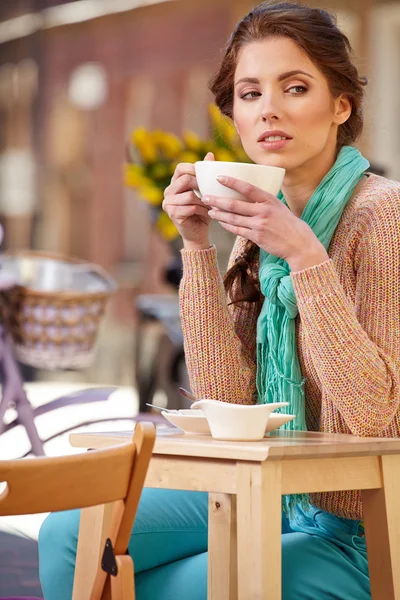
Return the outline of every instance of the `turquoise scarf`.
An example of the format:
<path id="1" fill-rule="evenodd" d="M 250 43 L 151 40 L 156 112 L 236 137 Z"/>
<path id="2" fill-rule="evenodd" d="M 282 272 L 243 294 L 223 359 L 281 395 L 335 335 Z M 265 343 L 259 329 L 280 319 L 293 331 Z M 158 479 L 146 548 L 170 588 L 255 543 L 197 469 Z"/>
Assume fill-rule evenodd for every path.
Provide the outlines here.
<path id="1" fill-rule="evenodd" d="M 257 324 L 257 387 L 259 403 L 289 402 L 289 406 L 282 408 L 280 412 L 297 415 L 295 419 L 282 427 L 291 430 L 306 430 L 304 383 L 297 352 L 295 318 L 299 312 L 287 262 L 260 249 L 260 266 L 259 275 L 261 290 L 265 299 Z M 345 207 L 370 164 L 355 147 L 345 146 L 340 151 L 335 163 L 314 192 L 307 204 L 301 217 L 312 229 L 314 233 L 327 250 Z M 282 192 L 277 196 L 286 204 Z"/>

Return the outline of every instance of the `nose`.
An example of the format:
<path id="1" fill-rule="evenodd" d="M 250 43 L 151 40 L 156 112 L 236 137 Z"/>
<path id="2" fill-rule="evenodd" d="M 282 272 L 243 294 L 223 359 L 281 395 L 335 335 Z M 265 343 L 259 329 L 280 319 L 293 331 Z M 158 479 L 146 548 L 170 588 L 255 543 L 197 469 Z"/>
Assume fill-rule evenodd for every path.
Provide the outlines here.
<path id="1" fill-rule="evenodd" d="M 267 94 L 264 94 L 263 99 L 264 100 L 261 106 L 261 118 L 264 123 L 271 120 L 280 120 L 280 110 L 275 95 L 271 93 Z"/>

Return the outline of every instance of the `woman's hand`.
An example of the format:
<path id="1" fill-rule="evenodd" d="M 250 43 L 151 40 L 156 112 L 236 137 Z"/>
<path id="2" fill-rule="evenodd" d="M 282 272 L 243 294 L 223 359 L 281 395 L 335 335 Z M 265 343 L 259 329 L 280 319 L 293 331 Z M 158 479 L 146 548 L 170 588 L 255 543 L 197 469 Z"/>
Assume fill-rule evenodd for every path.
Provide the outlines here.
<path id="1" fill-rule="evenodd" d="M 292 271 L 297 271 L 325 262 L 329 257 L 324 247 L 307 224 L 291 212 L 287 206 L 274 196 L 252 185 L 230 177 L 219 177 L 219 182 L 227 187 L 237 191 L 243 195 L 249 201 L 226 199 L 213 196 L 207 196 L 202 199 L 204 204 L 208 204 L 212 210 L 208 213 L 209 217 L 216 220 L 228 231 L 252 241 L 268 253 L 286 260 Z"/>
<path id="2" fill-rule="evenodd" d="M 185 249 L 206 249 L 210 247 L 208 231 L 211 220 L 208 214 L 208 209 L 198 197 L 193 190 L 198 190 L 194 164 L 186 163 L 182 163 L 177 166 L 170 185 L 164 192 L 164 199 L 162 207 L 174 223 L 183 239 Z M 210 151 L 205 158 L 205 160 L 214 160 L 214 156 Z"/>

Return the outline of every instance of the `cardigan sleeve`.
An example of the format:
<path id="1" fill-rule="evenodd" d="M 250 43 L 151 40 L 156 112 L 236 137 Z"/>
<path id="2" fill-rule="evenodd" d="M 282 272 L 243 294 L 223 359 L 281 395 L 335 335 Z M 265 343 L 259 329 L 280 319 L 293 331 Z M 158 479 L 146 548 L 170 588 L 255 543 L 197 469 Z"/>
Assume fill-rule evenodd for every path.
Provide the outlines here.
<path id="1" fill-rule="evenodd" d="M 185 355 L 192 392 L 199 398 L 210 398 L 235 403 L 250 404 L 255 402 L 256 378 L 255 348 L 256 324 L 258 315 L 254 304 L 246 303 L 234 307 L 229 306 L 217 262 L 217 254 L 215 246 L 207 250 L 191 251 L 182 250 L 183 264 L 183 276 L 180 288 L 180 309 L 184 340 Z M 232 263 L 243 247 L 243 242 L 239 237 L 233 249 L 230 261 Z"/>
<path id="2" fill-rule="evenodd" d="M 323 389 L 340 413 L 353 434 L 364 436 L 379 436 L 392 422 L 399 408 L 400 396 L 400 193 L 397 189 L 376 200 L 363 211 L 361 234 L 354 256 L 354 269 L 356 280 L 355 302 L 347 297 L 331 260 L 291 275 L 299 308 L 299 312 L 312 359 Z"/>

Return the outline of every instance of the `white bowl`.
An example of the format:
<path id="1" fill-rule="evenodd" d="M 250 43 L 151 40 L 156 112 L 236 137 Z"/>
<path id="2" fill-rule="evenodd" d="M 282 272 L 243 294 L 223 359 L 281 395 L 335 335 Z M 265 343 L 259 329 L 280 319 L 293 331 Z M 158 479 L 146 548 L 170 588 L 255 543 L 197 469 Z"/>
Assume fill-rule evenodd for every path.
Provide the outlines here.
<path id="1" fill-rule="evenodd" d="M 171 412 L 162 411 L 161 414 L 172 424 L 178 427 L 188 434 L 211 435 L 211 433 L 207 418 L 202 410 L 183 409 L 173 413 Z"/>
<path id="2" fill-rule="evenodd" d="M 210 427 L 212 437 L 216 439 L 228 441 L 252 441 L 261 440 L 265 435 L 270 414 L 278 408 L 290 405 L 286 402 L 282 403 L 261 404 L 253 405 L 242 405 L 213 400 L 204 399 L 193 403 L 191 408 L 198 408 L 202 410 L 206 416 Z"/>
<path id="3" fill-rule="evenodd" d="M 207 435 L 211 435 L 211 431 L 208 422 L 207 418 L 202 410 L 196 409 L 192 410 L 178 410 L 174 413 L 163 411 L 161 413 L 170 423 L 179 428 L 188 434 Z M 280 427 L 284 424 L 294 419 L 295 415 L 282 414 L 278 413 L 271 413 L 269 416 L 266 427 L 265 434 Z"/>
<path id="4" fill-rule="evenodd" d="M 200 161 L 195 163 L 195 167 L 196 177 L 201 195 L 211 195 L 228 198 L 237 199 L 245 199 L 242 195 L 235 191 L 219 183 L 216 178 L 219 176 L 229 176 L 252 184 L 274 195 L 277 195 L 281 187 L 285 173 L 285 169 L 279 167 L 241 163 L 217 161 Z"/>
<path id="5" fill-rule="evenodd" d="M 280 413 L 270 413 L 267 424 L 265 433 L 268 433 L 280 427 L 286 423 L 295 419 L 295 415 L 286 414 Z"/>

